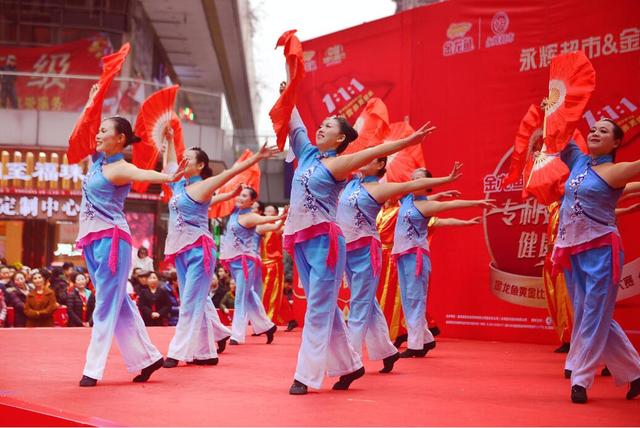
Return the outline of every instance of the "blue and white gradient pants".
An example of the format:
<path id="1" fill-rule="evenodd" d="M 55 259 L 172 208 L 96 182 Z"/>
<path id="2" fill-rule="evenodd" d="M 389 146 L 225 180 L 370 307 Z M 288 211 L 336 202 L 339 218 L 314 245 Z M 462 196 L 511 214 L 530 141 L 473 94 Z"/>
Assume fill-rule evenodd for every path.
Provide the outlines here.
<path id="1" fill-rule="evenodd" d="M 268 317 L 264 308 L 260 293 L 261 289 L 261 272 L 255 261 L 248 259 L 246 260 L 248 271 L 248 278 L 246 278 L 243 269 L 241 259 L 235 259 L 229 263 L 230 272 L 236 282 L 236 288 L 233 319 L 231 331 L 232 333 L 231 337 L 239 343 L 244 343 L 248 322 L 251 322 L 254 333 L 261 334 L 269 330 L 275 325 Z"/>
<path id="2" fill-rule="evenodd" d="M 334 376 L 341 376 L 355 371 L 362 367 L 362 360 L 349 341 L 346 327 L 337 303 L 339 289 L 345 268 L 345 257 L 346 251 L 344 237 L 339 237 L 337 261 L 333 270 L 326 265 L 330 242 L 329 235 L 321 235 L 309 240 L 295 244 L 294 253 L 296 267 L 307 298 L 307 305 L 300 349 L 294 378 L 311 388 L 320 389 L 325 375 Z"/>
<path id="3" fill-rule="evenodd" d="M 207 302 L 212 303 L 208 295 L 215 266 L 210 267 L 209 274 L 204 267 L 204 261 L 203 247 L 196 247 L 175 256 L 175 260 L 180 296 L 180 302 L 179 317 L 174 336 L 169 346 L 167 356 L 176 360 L 189 361 L 217 358 L 216 341 L 216 333 L 214 328 L 215 320 L 210 320 L 211 314 L 207 309 Z"/>
<path id="4" fill-rule="evenodd" d="M 397 349 L 390 340 L 388 327 L 383 313 L 376 298 L 376 293 L 379 281 L 380 271 L 374 272 L 371 254 L 371 246 L 367 246 L 347 252 L 346 261 L 346 274 L 350 289 L 350 308 L 348 320 L 348 326 L 349 338 L 353 347 L 362 359 L 363 342 L 366 342 L 369 360 L 381 360 L 397 353 Z M 381 260 L 381 248 L 376 248 L 380 253 L 377 260 Z"/>
<path id="5" fill-rule="evenodd" d="M 123 240 L 119 240 L 117 269 L 114 274 L 109 267 L 109 258 L 112 238 L 103 238 L 92 242 L 83 248 L 84 255 L 90 277 L 96 289 L 96 301 L 93 316 L 94 321 L 83 374 L 94 379 L 102 379 L 108 355 L 115 335 L 121 355 L 129 371 L 137 372 L 159 360 L 162 356 L 156 347 L 152 344 L 138 309 L 126 292 L 126 286 L 131 264 L 131 245 Z"/>
<path id="6" fill-rule="evenodd" d="M 397 259 L 398 277 L 401 295 L 402 306 L 405 318 L 408 334 L 408 339 L 407 348 L 414 350 L 422 350 L 426 344 L 434 341 L 434 337 L 427 327 L 426 320 L 426 311 L 429 277 L 431 269 L 431 265 L 429 257 L 423 254 L 422 267 L 422 271 L 417 276 L 417 256 L 415 252 L 401 255 Z"/>
<path id="7" fill-rule="evenodd" d="M 588 250 L 571 256 L 571 270 L 565 270 L 566 283 L 573 303 L 574 313 L 574 323 L 571 342 L 571 350 L 567 358 L 566 368 L 572 371 L 571 384 L 588 388 L 592 386 L 598 365 L 602 363 L 607 364 L 616 384 L 622 385 L 640 378 L 640 356 L 620 326 L 613 318 L 618 285 L 613 283 L 612 261 L 612 248 L 608 246 Z M 623 253 L 619 252 L 620 266 L 623 267 Z"/>

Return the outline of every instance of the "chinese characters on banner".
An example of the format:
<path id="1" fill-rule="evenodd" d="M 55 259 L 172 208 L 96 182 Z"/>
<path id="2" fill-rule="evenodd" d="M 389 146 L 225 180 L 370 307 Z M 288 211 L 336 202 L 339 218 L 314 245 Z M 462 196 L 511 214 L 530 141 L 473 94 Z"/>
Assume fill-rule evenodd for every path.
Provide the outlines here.
<path id="1" fill-rule="evenodd" d="M 101 72 L 101 57 L 113 51 L 107 39 L 101 36 L 53 46 L 32 48 L 0 46 L 0 64 L 4 65 L 8 55 L 16 56 L 16 72 L 54 74 L 58 76 L 45 76 L 17 77 L 15 84 L 16 92 L 20 109 L 31 109 L 57 111 L 78 111 L 82 109 L 87 101 L 90 88 L 94 81 L 90 80 L 65 78 L 64 75 L 92 75 L 99 76 Z M 112 87 L 111 91 L 114 95 L 118 89 Z"/>
<path id="2" fill-rule="evenodd" d="M 549 9 L 549 1 L 529 1 L 526 5 L 506 0 L 479 2 L 472 0 L 451 0 L 419 8 L 304 42 L 306 78 L 301 85 L 297 105 L 308 129 L 314 129 L 328 115 L 343 114 L 354 124 L 363 107 L 353 99 L 366 94 L 381 98 L 388 108 L 391 123 L 408 119 L 415 128 L 430 120 L 438 129 L 423 142 L 426 165 L 435 176 L 448 174 L 454 161 L 464 161 L 464 177 L 453 186 L 466 199 L 495 198 L 497 207 L 484 212 L 484 226 L 442 230 L 447 239 L 434 239 L 431 254 L 433 268 L 429 289 L 430 315 L 444 324 L 450 336 L 500 340 L 526 340 L 545 343 L 557 341 L 546 307 L 541 275 L 543 257 L 550 249 L 546 229 L 549 219 L 547 209 L 532 199 L 521 200 L 522 181 L 500 191 L 518 124 L 530 104 L 539 104 L 548 91 L 549 65 L 554 55 L 582 49 L 590 59 L 597 73 L 597 85 L 578 128 L 584 136 L 592 123 L 604 115 L 617 121 L 625 131 L 625 140 L 616 157 L 619 161 L 640 159 L 640 82 L 637 65 L 640 61 L 640 28 L 636 0 L 619 0 L 604 7 L 598 0 L 566 0 Z M 616 307 L 616 318 L 627 332 L 639 331 L 640 277 L 634 263 L 640 258 L 640 243 L 637 239 L 638 213 L 619 218 L 619 227 L 624 243 L 626 261 L 619 292 L 625 304 Z M 480 213 L 470 209 L 444 215 L 470 219 Z M 640 335 L 629 334 L 632 341 L 640 346 Z"/>

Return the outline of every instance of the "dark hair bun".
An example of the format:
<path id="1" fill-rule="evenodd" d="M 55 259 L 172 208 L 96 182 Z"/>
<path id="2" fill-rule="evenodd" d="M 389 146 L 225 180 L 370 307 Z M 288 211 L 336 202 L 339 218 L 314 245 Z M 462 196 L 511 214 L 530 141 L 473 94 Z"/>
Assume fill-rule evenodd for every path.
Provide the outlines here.
<path id="1" fill-rule="evenodd" d="M 138 136 L 134 135 L 131 136 L 129 143 L 132 144 L 137 143 L 142 141 L 142 138 Z"/>
<path id="2" fill-rule="evenodd" d="M 347 148 L 350 143 L 358 138 L 358 133 L 350 124 L 345 117 L 341 116 L 334 116 L 334 118 L 338 123 L 340 128 L 340 132 L 345 135 L 344 141 L 336 148 L 336 152 L 339 154 L 343 152 Z"/>

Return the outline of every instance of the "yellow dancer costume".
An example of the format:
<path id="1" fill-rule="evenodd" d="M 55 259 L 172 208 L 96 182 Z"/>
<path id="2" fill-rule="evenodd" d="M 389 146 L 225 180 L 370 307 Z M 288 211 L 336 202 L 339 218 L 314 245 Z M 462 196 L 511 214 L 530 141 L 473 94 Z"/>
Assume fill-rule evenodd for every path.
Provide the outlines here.
<path id="1" fill-rule="evenodd" d="M 560 339 L 564 343 L 570 343 L 573 324 L 573 310 L 571 301 L 568 293 L 564 275 L 561 272 L 556 275 L 552 275 L 551 250 L 555 243 L 558 231 L 560 204 L 558 201 L 548 206 L 550 215 L 547 233 L 548 239 L 548 250 L 545 258 L 543 270 L 543 275 L 546 298 L 549 313 Z"/>
<path id="2" fill-rule="evenodd" d="M 263 303 L 267 315 L 276 325 L 281 325 L 287 323 L 282 319 L 281 312 L 281 308 L 283 296 L 284 280 L 283 251 L 283 246 L 282 233 L 279 231 L 270 231 L 265 233 L 261 242 L 261 249 L 263 284 Z"/>

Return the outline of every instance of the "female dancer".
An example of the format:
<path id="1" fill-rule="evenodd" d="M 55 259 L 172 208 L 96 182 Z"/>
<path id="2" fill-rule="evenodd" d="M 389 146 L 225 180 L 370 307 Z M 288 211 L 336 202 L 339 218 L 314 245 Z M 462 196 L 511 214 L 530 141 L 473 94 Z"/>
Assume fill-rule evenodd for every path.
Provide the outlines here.
<path id="1" fill-rule="evenodd" d="M 616 225 L 615 208 L 626 184 L 640 174 L 640 161 L 614 163 L 615 152 L 622 142 L 624 134 L 621 128 L 610 119 L 601 119 L 592 127 L 587 139 L 588 155 L 582 153 L 573 141 L 562 151 L 562 158 L 571 171 L 565 187 L 565 194 L 560 210 L 560 221 L 552 260 L 557 267 L 564 269 L 567 287 L 573 302 L 574 320 L 570 354 L 571 370 L 571 400 L 575 403 L 587 403 L 587 389 L 592 385 L 597 367 L 601 360 L 607 365 L 617 384 L 631 383 L 626 399 L 632 399 L 640 395 L 640 357 L 617 322 L 612 319 L 623 262 L 621 239 Z"/>
<path id="2" fill-rule="evenodd" d="M 445 210 L 474 207 L 492 207 L 492 200 L 457 200 L 440 202 L 427 200 L 426 191 L 422 191 L 402 197 L 394 237 L 394 246 L 392 251 L 397 263 L 402 305 L 408 332 L 408 348 L 400 354 L 400 358 L 424 357 L 429 350 L 435 348 L 435 341 L 432 334 L 426 326 L 426 309 L 429 277 L 431 266 L 429 255 L 428 228 L 430 217 Z M 423 178 L 429 174 L 425 168 L 419 168 L 412 174 L 412 179 Z"/>
<path id="3" fill-rule="evenodd" d="M 383 360 L 383 367 L 379 372 L 390 373 L 399 356 L 398 351 L 389 338 L 389 332 L 384 316 L 376 299 L 376 293 L 381 270 L 381 242 L 376 226 L 376 218 L 382 206 L 386 201 L 399 195 L 452 182 L 459 178 L 461 165 L 456 162 L 450 175 L 442 178 L 424 178 L 402 183 L 379 183 L 379 179 L 386 173 L 386 158 L 378 158 L 359 170 L 362 176 L 352 179 L 346 186 L 340 197 L 337 214 L 337 222 L 345 235 L 346 249 L 346 276 L 351 290 L 348 326 L 349 338 L 356 351 L 362 356 L 363 343 L 366 339 L 369 358 L 373 360 Z"/>
<path id="4" fill-rule="evenodd" d="M 263 146 L 258 153 L 213 177 L 207 154 L 199 148 L 191 148 L 185 152 L 183 162 L 184 178 L 172 185 L 173 195 L 169 203 L 169 231 L 165 246 L 166 257 L 175 261 L 180 289 L 181 303 L 178 322 L 174 336 L 170 344 L 164 368 L 175 368 L 180 360 L 201 365 L 214 365 L 218 363 L 217 353 L 212 343 L 223 340 L 221 345 L 224 350 L 224 340 L 216 336 L 216 327 L 228 338 L 229 332 L 220 322 L 216 311 L 206 310 L 211 301 L 207 298 L 215 267 L 214 241 L 208 227 L 208 209 L 215 191 L 236 175 L 263 159 L 270 157 L 276 152 Z M 168 163 L 175 164 L 176 160 L 172 129 L 168 126 L 165 133 L 168 144 Z M 218 201 L 223 197 L 217 196 Z"/>
<path id="5" fill-rule="evenodd" d="M 90 277 L 96 289 L 96 304 L 93 316 L 94 324 L 80 387 L 94 387 L 103 374 L 114 334 L 122 356 L 130 372 L 141 370 L 140 374 L 134 378 L 133 382 L 144 382 L 163 365 L 162 355 L 151 342 L 139 312 L 132 300 L 126 295 L 126 286 L 131 264 L 131 239 L 130 232 L 123 210 L 125 199 L 133 182 L 143 181 L 155 183 L 166 183 L 174 180 L 181 172 L 171 175 L 140 169 L 124 160 L 123 148 L 141 140 L 133 133 L 130 122 L 120 116 L 103 120 L 96 138 L 97 144 L 96 151 L 92 156 L 92 164 L 83 183 L 79 233 L 76 246 L 82 248 Z M 90 101 L 98 90 L 98 85 L 94 85 L 91 90 Z"/>
<path id="6" fill-rule="evenodd" d="M 268 317 L 277 324 L 281 324 L 285 321 L 280 314 L 284 292 L 284 275 L 283 254 L 282 231 L 285 222 L 278 222 L 273 224 L 263 225 L 257 228 L 258 232 L 262 234 L 261 249 L 263 286 L 263 303 Z M 264 214 L 270 216 L 276 216 L 279 210 L 273 205 L 269 204 L 265 206 Z"/>
<path id="7" fill-rule="evenodd" d="M 236 199 L 236 207 L 228 220 L 226 232 L 222 239 L 221 260 L 227 267 L 236 282 L 236 294 L 230 344 L 236 345 L 245 341 L 246 327 L 250 320 L 255 334 L 259 335 L 263 333 L 267 334 L 267 344 L 271 343 L 278 327 L 267 318 L 261 298 L 261 286 L 260 257 L 256 242 L 256 226 L 275 222 L 282 219 L 286 214 L 279 216 L 262 216 L 252 211 L 252 206 L 257 198 L 257 193 L 250 187 L 245 187 Z"/>
<path id="8" fill-rule="evenodd" d="M 285 224 L 285 246 L 289 252 L 294 254 L 296 266 L 307 297 L 307 309 L 296 371 L 289 393 L 296 395 L 306 394 L 308 386 L 319 390 L 326 372 L 331 376 L 341 376 L 332 389 L 347 390 L 354 380 L 364 375 L 364 368 L 358 353 L 354 351 L 347 337 L 346 328 L 337 304 L 337 297 L 345 266 L 345 242 L 339 227 L 335 223 L 339 195 L 351 173 L 375 159 L 387 156 L 413 144 L 418 144 L 424 137 L 435 129 L 426 124 L 410 137 L 393 142 L 389 142 L 348 155 L 338 156 L 357 137 L 357 133 L 343 117 L 332 116 L 325 119 L 316 133 L 316 146 L 311 144 L 305 127 L 295 107 L 289 123 L 291 148 L 299 162 L 293 178 L 290 213 Z"/>

